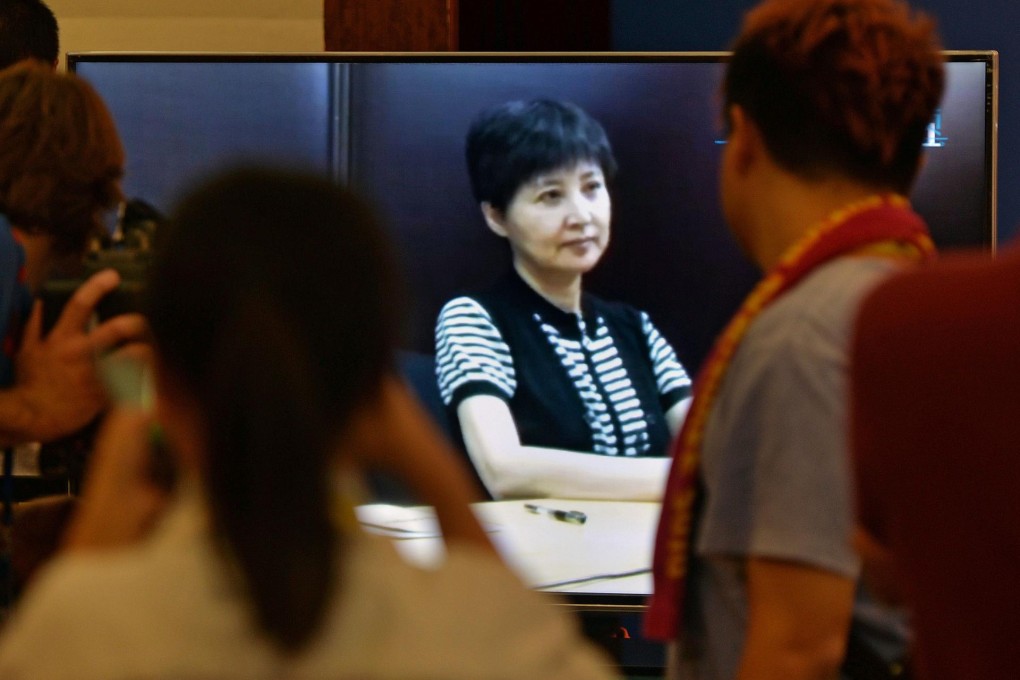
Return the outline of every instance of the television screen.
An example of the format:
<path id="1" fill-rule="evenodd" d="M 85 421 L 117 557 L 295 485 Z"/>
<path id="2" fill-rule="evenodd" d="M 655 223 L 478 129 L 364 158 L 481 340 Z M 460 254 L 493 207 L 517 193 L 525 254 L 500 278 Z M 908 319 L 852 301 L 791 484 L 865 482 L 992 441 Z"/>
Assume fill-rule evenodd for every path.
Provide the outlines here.
<path id="1" fill-rule="evenodd" d="M 718 202 L 717 171 L 722 148 L 719 91 L 726 53 L 557 55 L 240 55 L 87 53 L 69 55 L 69 66 L 95 85 L 112 110 L 127 149 L 126 193 L 168 210 L 183 188 L 213 169 L 237 162 L 262 161 L 327 172 L 366 195 L 384 216 L 402 252 L 409 299 L 406 348 L 425 355 L 433 351 L 433 323 L 442 304 L 460 291 L 481 288 L 510 265 L 506 245 L 488 231 L 471 195 L 464 159 L 464 137 L 471 119 L 484 107 L 510 100 L 543 97 L 573 101 L 604 125 L 620 167 L 613 189 L 612 247 L 586 281 L 586 289 L 647 311 L 692 373 L 697 371 L 714 337 L 759 275 L 737 249 L 725 227 Z M 947 52 L 947 90 L 928 135 L 926 161 L 912 196 L 915 207 L 927 220 L 939 247 L 995 246 L 996 54 Z"/>
<path id="2" fill-rule="evenodd" d="M 543 98 L 570 100 L 603 124 L 620 168 L 612 189 L 612 242 L 604 258 L 586 280 L 585 289 L 647 311 L 691 375 L 697 372 L 713 340 L 759 276 L 727 232 L 719 205 L 717 176 L 722 147 L 719 91 L 727 54 L 475 55 L 471 54 L 389 55 L 321 54 L 307 55 L 70 54 L 69 66 L 95 85 L 115 116 L 127 150 L 126 193 L 168 210 L 183 189 L 214 168 L 246 161 L 264 161 L 326 172 L 367 196 L 383 216 L 400 251 L 408 294 L 405 350 L 425 362 L 407 364 L 422 394 L 436 396 L 431 362 L 435 318 L 442 304 L 462 291 L 483 288 L 511 266 L 508 247 L 487 228 L 470 189 L 464 154 L 465 133 L 481 109 L 507 101 Z M 978 246 L 992 249 L 995 241 L 996 54 L 947 52 L 947 93 L 928 131 L 926 161 L 911 198 L 916 209 L 927 219 L 939 247 Z"/>

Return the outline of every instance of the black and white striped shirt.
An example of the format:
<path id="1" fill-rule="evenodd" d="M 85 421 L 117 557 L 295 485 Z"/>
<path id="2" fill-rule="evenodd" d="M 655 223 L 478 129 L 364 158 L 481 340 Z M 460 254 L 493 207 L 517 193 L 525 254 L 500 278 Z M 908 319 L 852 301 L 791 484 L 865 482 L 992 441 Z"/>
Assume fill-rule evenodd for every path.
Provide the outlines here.
<path id="1" fill-rule="evenodd" d="M 673 350 L 645 314 L 625 305 L 607 302 L 588 294 L 582 296 L 581 314 L 568 313 L 551 304 L 513 273 L 484 294 L 454 298 L 442 308 L 436 327 L 437 375 L 442 399 L 454 415 L 458 404 L 470 396 L 489 393 L 508 402 L 523 444 L 610 455 L 634 456 L 665 455 L 670 435 L 663 414 L 691 392 L 691 382 Z"/>

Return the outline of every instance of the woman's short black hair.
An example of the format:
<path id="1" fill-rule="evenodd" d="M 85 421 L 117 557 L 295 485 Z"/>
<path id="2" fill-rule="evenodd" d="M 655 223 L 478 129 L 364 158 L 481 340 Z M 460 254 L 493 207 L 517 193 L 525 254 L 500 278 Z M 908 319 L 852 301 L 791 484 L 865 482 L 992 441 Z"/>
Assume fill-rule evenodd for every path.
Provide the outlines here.
<path id="1" fill-rule="evenodd" d="M 569 102 L 541 99 L 530 101 L 512 101 L 481 111 L 470 127 L 466 142 L 466 157 L 474 197 L 480 203 L 486 203 L 503 213 L 519 188 L 540 173 L 585 161 L 597 162 L 608 182 L 614 177 L 617 167 L 607 136 L 601 124 L 579 107 Z"/>

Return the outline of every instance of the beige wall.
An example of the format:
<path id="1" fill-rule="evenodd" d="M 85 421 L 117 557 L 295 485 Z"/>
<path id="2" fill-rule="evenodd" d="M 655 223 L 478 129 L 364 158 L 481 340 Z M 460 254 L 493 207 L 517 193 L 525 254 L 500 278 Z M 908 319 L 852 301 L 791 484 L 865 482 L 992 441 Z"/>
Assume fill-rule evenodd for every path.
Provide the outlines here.
<path id="1" fill-rule="evenodd" d="M 311 52 L 323 50 L 323 0 L 47 0 L 57 17 L 61 30 L 61 52 L 98 51 L 258 51 Z"/>

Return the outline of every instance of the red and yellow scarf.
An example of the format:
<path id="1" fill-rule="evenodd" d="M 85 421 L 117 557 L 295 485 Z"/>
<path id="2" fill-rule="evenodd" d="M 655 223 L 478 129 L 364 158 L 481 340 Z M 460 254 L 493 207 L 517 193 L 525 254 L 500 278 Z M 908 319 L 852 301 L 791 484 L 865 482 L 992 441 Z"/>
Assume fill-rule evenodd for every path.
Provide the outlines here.
<path id="1" fill-rule="evenodd" d="M 917 261 L 932 258 L 934 247 L 922 219 L 911 210 L 907 199 L 896 195 L 876 195 L 843 207 L 812 228 L 785 252 L 778 264 L 758 283 L 714 343 L 695 384 L 693 401 L 681 431 L 673 445 L 673 462 L 667 483 L 657 534 L 653 564 L 654 593 L 645 616 L 645 633 L 650 639 L 675 640 L 682 631 L 682 615 L 695 499 L 697 474 L 706 425 L 727 369 L 748 328 L 760 312 L 819 266 L 834 258 L 851 253 L 885 255 Z"/>

